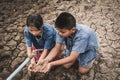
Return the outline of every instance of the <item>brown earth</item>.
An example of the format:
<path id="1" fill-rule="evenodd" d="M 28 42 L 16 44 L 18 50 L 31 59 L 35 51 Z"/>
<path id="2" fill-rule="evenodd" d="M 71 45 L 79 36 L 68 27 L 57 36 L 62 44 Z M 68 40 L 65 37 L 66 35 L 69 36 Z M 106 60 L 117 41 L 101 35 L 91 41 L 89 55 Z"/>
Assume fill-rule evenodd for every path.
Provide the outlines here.
<path id="1" fill-rule="evenodd" d="M 51 1 L 45 0 L 0 0 L 0 37 L 1 35 L 0 42 L 1 40 L 0 47 L 0 80 L 4 80 L 22 63 L 26 57 L 26 49 L 25 42 L 23 34 L 23 30 L 25 25 L 25 21 L 27 16 L 32 13 L 38 13 L 42 15 L 44 19 L 44 21 L 49 23 L 54 26 L 54 22 L 56 18 L 61 12 L 66 11 L 72 13 L 76 18 L 78 23 L 86 24 L 87 25 L 91 27 L 97 34 L 99 38 L 100 44 L 101 45 L 100 52 L 103 55 L 95 62 L 93 67 L 88 74 L 84 75 L 80 75 L 77 71 L 76 66 L 71 67 L 73 68 L 67 69 L 62 68 L 64 67 L 59 66 L 54 69 L 50 72 L 45 74 L 44 73 L 40 73 L 34 74 L 30 77 L 28 75 L 27 66 L 19 73 L 18 73 L 14 79 L 15 80 L 30 80 L 28 79 L 32 80 L 120 80 L 120 0 L 49 0 Z"/>

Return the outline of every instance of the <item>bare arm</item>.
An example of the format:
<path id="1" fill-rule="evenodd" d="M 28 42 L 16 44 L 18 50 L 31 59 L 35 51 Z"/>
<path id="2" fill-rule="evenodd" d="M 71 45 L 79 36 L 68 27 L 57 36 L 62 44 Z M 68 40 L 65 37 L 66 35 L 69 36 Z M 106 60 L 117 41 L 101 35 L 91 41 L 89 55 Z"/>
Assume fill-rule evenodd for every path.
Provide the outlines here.
<path id="1" fill-rule="evenodd" d="M 44 49 L 41 55 L 40 59 L 44 59 L 47 55 L 48 54 L 48 50 L 46 49 Z"/>
<path id="2" fill-rule="evenodd" d="M 41 55 L 37 64 L 40 64 L 41 60 L 42 60 L 47 56 L 48 52 L 48 50 L 46 49 L 44 49 Z"/>
<path id="3" fill-rule="evenodd" d="M 59 53 L 61 48 L 61 44 L 56 44 L 55 46 L 48 55 L 45 59 L 49 61 L 48 62 L 54 59 L 58 53 Z"/>
<path id="4" fill-rule="evenodd" d="M 27 53 L 28 57 L 30 57 L 31 58 L 33 54 L 32 53 L 31 47 L 27 47 Z M 31 63 L 35 63 L 35 61 L 33 57 L 31 60 Z"/>
<path id="5" fill-rule="evenodd" d="M 71 55 L 70 56 L 56 61 L 52 62 L 49 63 L 53 66 L 55 66 L 62 65 L 67 63 L 75 61 L 80 54 L 79 53 L 71 52 Z"/>
<path id="6" fill-rule="evenodd" d="M 27 47 L 27 53 L 28 57 L 31 57 L 32 54 L 31 47 Z"/>

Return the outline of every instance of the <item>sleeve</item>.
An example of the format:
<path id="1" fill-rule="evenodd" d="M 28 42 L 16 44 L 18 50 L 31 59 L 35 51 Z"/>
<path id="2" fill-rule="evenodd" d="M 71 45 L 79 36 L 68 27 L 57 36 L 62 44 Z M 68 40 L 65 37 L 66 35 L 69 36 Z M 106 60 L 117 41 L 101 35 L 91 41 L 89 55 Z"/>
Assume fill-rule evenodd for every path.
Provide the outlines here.
<path id="1" fill-rule="evenodd" d="M 31 47 L 32 45 L 31 38 L 30 40 L 30 35 L 28 31 L 27 26 L 24 30 L 24 34 L 26 45 L 27 47 Z"/>
<path id="2" fill-rule="evenodd" d="M 57 31 L 56 38 L 56 44 L 62 44 L 64 40 L 64 38 L 62 36 L 61 37 Z"/>
<path id="3" fill-rule="evenodd" d="M 88 34 L 83 34 L 80 36 L 76 37 L 74 43 L 73 42 L 72 52 L 80 53 L 80 54 L 85 52 L 88 42 L 88 37 L 89 39 Z"/>

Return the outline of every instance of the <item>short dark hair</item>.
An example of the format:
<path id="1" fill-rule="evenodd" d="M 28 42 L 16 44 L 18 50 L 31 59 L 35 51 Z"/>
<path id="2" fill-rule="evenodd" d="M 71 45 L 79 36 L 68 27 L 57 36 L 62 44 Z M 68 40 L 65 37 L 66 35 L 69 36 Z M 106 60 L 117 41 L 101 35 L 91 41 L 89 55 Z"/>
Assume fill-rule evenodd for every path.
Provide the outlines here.
<path id="1" fill-rule="evenodd" d="M 36 14 L 32 14 L 28 16 L 26 21 L 26 25 L 29 27 L 30 26 L 34 26 L 38 29 L 40 29 L 41 28 L 43 24 L 43 20 L 41 16 L 42 15 Z"/>
<path id="2" fill-rule="evenodd" d="M 60 14 L 57 18 L 55 22 L 55 26 L 56 28 L 65 29 L 71 29 L 76 26 L 76 21 L 75 17 L 71 14 L 66 12 L 64 12 Z"/>

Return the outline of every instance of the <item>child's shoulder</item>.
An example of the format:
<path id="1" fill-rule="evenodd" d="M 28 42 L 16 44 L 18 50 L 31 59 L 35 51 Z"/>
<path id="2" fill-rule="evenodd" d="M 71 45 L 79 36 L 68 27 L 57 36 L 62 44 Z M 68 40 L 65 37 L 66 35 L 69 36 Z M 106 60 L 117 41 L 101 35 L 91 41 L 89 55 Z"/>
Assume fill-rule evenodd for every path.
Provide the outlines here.
<path id="1" fill-rule="evenodd" d="M 27 26 L 25 26 L 24 31 L 25 32 L 29 32 L 29 30 Z"/>
<path id="2" fill-rule="evenodd" d="M 43 26 L 49 28 L 50 28 L 52 27 L 53 26 L 48 23 L 44 23 Z"/>
<path id="3" fill-rule="evenodd" d="M 53 29 L 53 26 L 48 23 L 44 23 L 44 25 L 43 23 L 44 29 L 51 30 Z"/>
<path id="4" fill-rule="evenodd" d="M 76 23 L 77 30 L 78 29 L 87 29 L 85 28 L 89 29 L 91 28 L 87 25 L 81 24 Z"/>
<path id="5" fill-rule="evenodd" d="M 77 30 L 78 30 L 89 33 L 90 32 L 93 30 L 88 26 L 83 24 L 76 24 L 76 26 Z"/>
<path id="6" fill-rule="evenodd" d="M 87 37 L 91 34 L 92 30 L 89 26 L 82 24 L 76 24 L 76 27 L 77 31 L 75 35 L 77 37 Z"/>
<path id="7" fill-rule="evenodd" d="M 47 32 L 48 33 L 55 33 L 56 32 L 55 28 L 51 25 L 47 23 L 44 23 L 43 27 L 44 26 L 44 28 L 43 28 L 45 33 Z"/>

